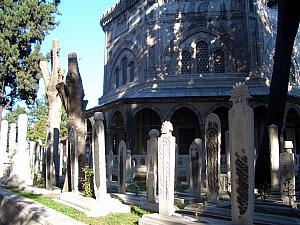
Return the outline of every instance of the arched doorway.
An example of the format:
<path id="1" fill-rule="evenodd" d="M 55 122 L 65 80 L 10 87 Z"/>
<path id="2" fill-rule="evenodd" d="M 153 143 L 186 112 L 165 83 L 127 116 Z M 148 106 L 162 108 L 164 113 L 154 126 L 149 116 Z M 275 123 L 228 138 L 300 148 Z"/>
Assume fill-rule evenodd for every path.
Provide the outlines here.
<path id="1" fill-rule="evenodd" d="M 125 135 L 124 120 L 122 114 L 118 111 L 116 112 L 115 112 L 111 120 L 110 126 L 112 142 L 111 141 L 112 145 L 113 154 L 116 155 L 118 154 L 118 146 L 121 140 L 124 140 L 125 142 Z"/>
<path id="2" fill-rule="evenodd" d="M 198 119 L 195 113 L 191 110 L 187 108 L 181 108 L 174 113 L 171 119 L 171 123 L 173 124 L 173 134 L 176 138 L 176 142 L 178 147 L 178 153 L 182 155 L 188 155 L 189 153 L 189 147 L 194 140 L 196 138 L 200 138 L 200 134 L 199 123 Z"/>
<path id="3" fill-rule="evenodd" d="M 228 109 L 224 107 L 220 107 L 213 111 L 219 118 L 221 123 L 221 155 L 225 155 L 226 154 L 225 143 L 225 132 L 228 131 L 229 127 L 228 126 Z"/>
<path id="4" fill-rule="evenodd" d="M 151 129 L 155 129 L 160 130 L 161 122 L 161 120 L 158 114 L 153 110 L 148 108 L 145 108 L 141 110 L 134 116 L 133 123 L 133 130 L 132 151 L 132 155 L 143 155 L 147 154 L 147 141 L 149 138 L 149 132 Z"/>
<path id="5" fill-rule="evenodd" d="M 294 154 L 299 155 L 300 153 L 300 118 L 298 112 L 294 109 L 293 108 L 289 110 L 287 114 L 286 119 L 283 135 L 285 141 L 293 141 L 293 146 Z"/>

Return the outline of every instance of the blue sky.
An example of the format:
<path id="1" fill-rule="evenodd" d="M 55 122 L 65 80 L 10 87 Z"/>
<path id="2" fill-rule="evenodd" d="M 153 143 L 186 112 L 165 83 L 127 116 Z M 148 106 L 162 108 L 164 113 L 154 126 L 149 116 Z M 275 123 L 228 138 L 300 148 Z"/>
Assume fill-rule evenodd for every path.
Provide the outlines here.
<path id="1" fill-rule="evenodd" d="M 98 99 L 102 94 L 103 86 L 104 51 L 105 45 L 105 35 L 100 25 L 100 16 L 107 10 L 117 2 L 117 0 L 62 0 L 59 9 L 59 11 L 63 14 L 56 19 L 60 21 L 60 25 L 47 36 L 42 45 L 42 53 L 45 54 L 51 49 L 53 39 L 57 37 L 60 41 L 60 65 L 67 73 L 67 55 L 71 52 L 76 52 L 79 60 L 79 68 L 83 83 L 85 94 L 85 99 L 89 101 L 87 108 L 90 108 L 97 105 Z M 40 86 L 39 95 L 44 95 L 44 86 L 43 82 L 40 82 Z"/>

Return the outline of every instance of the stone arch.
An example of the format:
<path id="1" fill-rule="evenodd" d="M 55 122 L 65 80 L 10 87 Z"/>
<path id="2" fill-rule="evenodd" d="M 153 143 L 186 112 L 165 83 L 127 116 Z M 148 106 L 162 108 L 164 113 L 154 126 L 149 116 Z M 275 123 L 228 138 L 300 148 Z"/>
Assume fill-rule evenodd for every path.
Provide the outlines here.
<path id="1" fill-rule="evenodd" d="M 118 153 L 118 147 L 119 143 L 121 140 L 125 140 L 126 135 L 125 134 L 125 122 L 124 117 L 120 111 L 116 111 L 111 115 L 110 122 L 110 128 L 109 126 L 111 137 L 111 141 L 113 153 L 115 155 L 119 154 Z"/>
<path id="2" fill-rule="evenodd" d="M 284 140 L 289 141 L 293 141 L 293 149 L 295 154 L 300 154 L 300 118 L 299 113 L 297 109 L 293 107 L 290 107 L 287 112 L 286 115 L 283 133 Z"/>
<path id="3" fill-rule="evenodd" d="M 140 105 L 134 110 L 132 114 L 133 118 L 135 117 L 137 113 L 144 109 L 150 109 L 154 111 L 156 114 L 157 112 L 157 114 L 161 120 L 161 125 L 164 120 L 165 120 L 163 115 L 162 113 L 157 106 L 150 104 L 143 104 L 141 105 Z"/>
<path id="4" fill-rule="evenodd" d="M 199 122 L 199 125 L 201 125 L 202 117 L 197 109 L 197 108 L 190 104 L 181 104 L 177 105 L 170 110 L 169 110 L 168 114 L 167 112 L 166 120 L 171 121 L 171 119 L 175 113 L 177 111 L 182 108 L 186 108 L 190 110 L 196 115 Z"/>
<path id="5" fill-rule="evenodd" d="M 212 112 L 214 113 L 219 117 L 221 124 L 221 154 L 226 154 L 225 143 L 225 132 L 229 130 L 228 117 L 228 110 L 230 110 L 226 107 L 222 106 L 217 108 Z"/>
<path id="6" fill-rule="evenodd" d="M 209 48 L 210 59 L 214 51 L 220 49 L 224 52 L 225 56 L 225 71 L 229 71 L 231 70 L 227 64 L 226 65 L 227 60 L 226 56 L 232 54 L 231 50 L 224 44 L 232 42 L 229 38 L 221 35 L 218 28 L 214 26 L 201 23 L 193 24 L 193 27 L 188 27 L 182 31 L 183 36 L 177 39 L 177 37 L 170 41 L 169 45 L 167 45 L 161 57 L 162 64 L 164 68 L 165 74 L 176 73 L 177 69 L 176 62 L 178 58 L 178 51 L 188 48 L 186 42 L 191 42 L 190 46 L 193 41 L 204 41 L 210 43 Z"/>
<path id="7" fill-rule="evenodd" d="M 189 147 L 194 140 L 195 138 L 199 138 L 200 136 L 200 131 L 199 120 L 197 114 L 192 110 L 187 107 L 182 107 L 178 109 L 177 109 L 172 116 L 171 121 L 173 125 L 173 134 L 176 138 L 176 142 L 178 146 L 178 150 L 179 154 L 186 154 L 186 156 L 189 152 Z"/>
<path id="8" fill-rule="evenodd" d="M 152 109 L 148 107 L 149 108 L 145 107 L 134 114 L 133 121 L 133 126 L 132 147 L 132 155 L 142 155 L 147 154 L 147 141 L 149 138 L 149 132 L 151 129 L 155 129 L 160 130 L 161 124 L 161 119 L 158 113 Z"/>

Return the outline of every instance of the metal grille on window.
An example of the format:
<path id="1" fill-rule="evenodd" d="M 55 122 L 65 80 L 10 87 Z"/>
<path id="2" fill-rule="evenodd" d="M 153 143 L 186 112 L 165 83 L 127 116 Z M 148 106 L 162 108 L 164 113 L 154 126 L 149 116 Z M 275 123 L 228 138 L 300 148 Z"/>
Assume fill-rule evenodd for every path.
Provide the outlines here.
<path id="1" fill-rule="evenodd" d="M 184 50 L 183 52 L 182 50 L 181 61 L 181 73 L 184 74 L 190 74 L 191 72 L 191 53 L 188 51 Z"/>
<path id="2" fill-rule="evenodd" d="M 224 54 L 224 52 L 223 51 L 219 49 L 214 52 L 214 69 L 215 73 L 224 73 L 225 71 Z"/>
<path id="3" fill-rule="evenodd" d="M 209 59 L 208 50 L 208 46 L 205 41 L 201 41 L 197 44 L 196 49 L 196 55 L 197 69 L 197 73 L 208 73 L 209 71 Z"/>
<path id="4" fill-rule="evenodd" d="M 120 80 L 119 74 L 119 70 L 118 67 L 115 71 L 116 87 L 117 89 L 120 85 L 119 79 Z"/>
<path id="5" fill-rule="evenodd" d="M 135 71 L 134 63 L 132 60 L 129 65 L 129 70 L 130 82 L 133 82 L 134 80 L 134 69 Z"/>
<path id="6" fill-rule="evenodd" d="M 125 56 L 122 60 L 122 85 L 125 85 L 127 81 L 127 59 Z"/>

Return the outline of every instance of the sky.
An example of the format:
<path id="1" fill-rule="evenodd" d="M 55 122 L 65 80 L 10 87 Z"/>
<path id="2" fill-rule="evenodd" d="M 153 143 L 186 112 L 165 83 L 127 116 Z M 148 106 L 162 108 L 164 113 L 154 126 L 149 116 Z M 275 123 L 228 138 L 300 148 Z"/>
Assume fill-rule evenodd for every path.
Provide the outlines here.
<path id="1" fill-rule="evenodd" d="M 60 67 L 65 70 L 65 76 L 66 76 L 68 65 L 68 53 L 75 52 L 77 55 L 79 65 L 79 69 L 82 79 L 85 95 L 85 99 L 89 101 L 87 109 L 98 105 L 98 98 L 102 96 L 103 86 L 104 53 L 105 43 L 105 34 L 100 25 L 100 16 L 119 0 L 62 0 L 59 9 L 62 15 L 57 17 L 57 19 L 61 24 L 47 36 L 42 44 L 42 48 L 41 50 L 44 55 L 49 52 L 52 46 L 52 41 L 54 38 L 58 38 L 60 42 L 60 56 L 59 54 Z M 44 84 L 41 78 L 40 83 L 39 96 L 44 95 Z"/>

